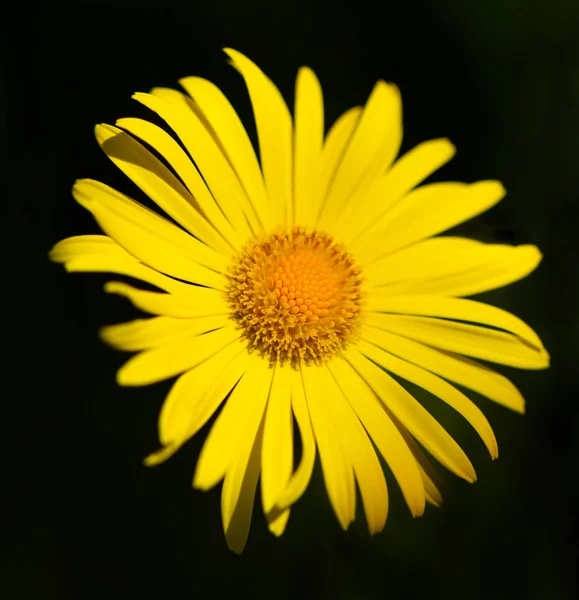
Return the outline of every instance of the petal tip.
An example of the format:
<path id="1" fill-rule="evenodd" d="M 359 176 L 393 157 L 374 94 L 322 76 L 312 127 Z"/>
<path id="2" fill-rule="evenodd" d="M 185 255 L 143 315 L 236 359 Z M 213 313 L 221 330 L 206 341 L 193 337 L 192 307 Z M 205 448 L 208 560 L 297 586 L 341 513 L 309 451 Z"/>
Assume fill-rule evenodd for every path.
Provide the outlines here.
<path id="1" fill-rule="evenodd" d="M 464 464 L 460 470 L 455 471 L 456 476 L 457 475 L 466 481 L 471 484 L 477 482 L 477 476 L 473 466 L 469 461 L 465 466 Z"/>
<path id="2" fill-rule="evenodd" d="M 306 65 L 302 65 L 298 70 L 297 77 L 298 80 L 304 78 L 317 79 L 317 78 L 313 69 Z"/>
<path id="3" fill-rule="evenodd" d="M 223 48 L 223 52 L 229 57 L 228 63 L 234 68 L 245 78 L 246 69 L 256 69 L 260 70 L 255 63 L 243 54 L 235 49 L 229 48 Z"/>
<path id="4" fill-rule="evenodd" d="M 279 513 L 273 518 L 270 517 L 270 515 L 266 515 L 268 522 L 268 529 L 273 535 L 277 537 L 281 537 L 285 531 L 290 512 L 288 508 L 280 513 Z"/>
<path id="5" fill-rule="evenodd" d="M 223 477 L 222 475 L 216 482 L 214 479 L 210 479 L 207 474 L 200 469 L 198 463 L 192 482 L 192 486 L 193 488 L 204 492 L 209 490 L 215 486 Z"/>
<path id="6" fill-rule="evenodd" d="M 543 259 L 544 256 L 540 249 L 535 245 L 533 245 L 531 246 L 534 252 L 536 257 L 539 262 Z"/>
<path id="7" fill-rule="evenodd" d="M 551 359 L 550 355 L 547 351 L 547 350 L 543 348 L 542 355 L 542 356 L 544 359 L 544 368 L 549 368 L 551 365 Z"/>
<path id="8" fill-rule="evenodd" d="M 226 531 L 226 542 L 229 549 L 236 554 L 240 556 L 243 552 L 246 544 L 246 539 L 241 540 L 237 539 L 239 536 L 228 536 Z"/>
<path id="9" fill-rule="evenodd" d="M 104 342 L 108 344 L 110 344 L 110 331 L 109 326 L 104 326 L 99 329 L 98 334 L 99 339 Z"/>
<path id="10" fill-rule="evenodd" d="M 200 480 L 200 478 L 197 472 L 194 475 L 192 482 L 192 487 L 195 489 L 202 491 L 206 491 L 207 489 Z"/>
<path id="11" fill-rule="evenodd" d="M 115 281 L 108 281 L 103 287 L 104 291 L 109 294 L 117 294 L 122 295 L 122 291 L 125 285 L 121 282 Z"/>
<path id="12" fill-rule="evenodd" d="M 233 48 L 226 47 L 221 50 L 227 55 L 229 59 L 228 63 L 237 68 L 236 62 L 246 60 L 250 60 L 241 53 Z"/>
<path id="13" fill-rule="evenodd" d="M 228 57 L 233 58 L 233 56 L 241 54 L 238 51 L 232 48 L 228 47 L 223 47 L 222 50 Z"/>
<path id="14" fill-rule="evenodd" d="M 476 190 L 486 198 L 487 206 L 486 211 L 503 199 L 507 192 L 501 181 L 497 180 L 480 180 L 466 185 L 471 189 L 469 190 Z"/>
<path id="15" fill-rule="evenodd" d="M 149 467 L 153 466 L 157 466 L 159 463 L 156 456 L 156 452 L 154 452 L 144 458 L 142 462 L 143 465 Z"/>
<path id="16" fill-rule="evenodd" d="M 147 379 L 147 375 L 142 369 L 138 368 L 138 360 L 137 363 L 137 367 L 135 367 L 135 359 L 138 359 L 139 354 L 136 354 L 127 361 L 116 373 L 116 381 L 119 386 L 126 387 L 140 387 L 151 383 Z"/>
<path id="17" fill-rule="evenodd" d="M 177 81 L 179 85 L 186 89 L 188 85 L 192 85 L 198 82 L 203 80 L 203 78 L 197 76 L 193 76 L 188 76 L 182 77 L 177 80 Z"/>
<path id="18" fill-rule="evenodd" d="M 63 263 L 64 261 L 61 252 L 59 252 L 59 243 L 55 244 L 49 251 L 48 253 L 48 257 L 49 261 L 57 263 Z"/>
<path id="19" fill-rule="evenodd" d="M 116 381 L 119 386 L 127 387 L 132 385 L 129 377 L 127 377 L 124 367 L 123 367 L 117 371 L 116 377 Z"/>
<path id="20" fill-rule="evenodd" d="M 425 501 L 419 504 L 408 505 L 412 518 L 419 518 L 423 516 L 424 515 L 426 502 Z"/>
<path id="21" fill-rule="evenodd" d="M 443 145 L 446 150 L 449 160 L 456 154 L 457 150 L 457 149 L 454 143 L 448 138 L 440 138 L 440 142 L 442 146 Z"/>
<path id="22" fill-rule="evenodd" d="M 73 185 L 72 190 L 72 194 L 75 200 L 81 205 L 86 207 L 87 204 L 91 202 L 91 198 L 86 189 L 93 181 L 89 179 L 77 179 Z"/>
<path id="23" fill-rule="evenodd" d="M 488 182 L 493 184 L 495 190 L 493 196 L 494 194 L 497 198 L 497 202 L 506 196 L 507 192 L 507 191 L 502 182 L 497 180 L 492 180 L 494 181 Z"/>
<path id="24" fill-rule="evenodd" d="M 181 445 L 180 443 L 164 439 L 161 436 L 160 440 L 162 447 L 156 451 L 152 452 L 143 460 L 143 464 L 149 467 L 158 465 L 166 461 L 178 451 Z"/>
<path id="25" fill-rule="evenodd" d="M 116 127 L 112 125 L 104 123 L 96 124 L 94 130 L 95 137 L 100 146 L 102 147 L 104 143 L 113 137 L 123 132 Z"/>
<path id="26" fill-rule="evenodd" d="M 132 94 L 131 99 L 135 100 L 143 104 L 147 105 L 147 100 L 151 97 L 151 93 L 140 92 L 136 92 Z"/>

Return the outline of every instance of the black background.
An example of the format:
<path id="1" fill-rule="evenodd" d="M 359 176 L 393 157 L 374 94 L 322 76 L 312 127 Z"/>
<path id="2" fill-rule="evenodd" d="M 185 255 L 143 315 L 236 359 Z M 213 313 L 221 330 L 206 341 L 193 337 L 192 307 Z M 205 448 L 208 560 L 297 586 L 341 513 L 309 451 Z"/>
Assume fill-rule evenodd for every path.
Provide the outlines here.
<path id="1" fill-rule="evenodd" d="M 579 4 L 574 0 L 441 0 L 364 2 L 223 0 L 170 2 L 93 0 L 74 3 L 7 4 L 2 15 L 2 276 L 2 445 L 2 541 L 5 547 L 0 584 L 4 598 L 190 598 L 236 594 L 258 598 L 572 598 L 577 591 L 573 573 L 578 482 L 577 355 L 578 316 L 577 231 L 579 183 Z M 446 477 L 445 504 L 412 521 L 393 484 L 389 519 L 383 533 L 370 539 L 360 513 L 350 531 L 342 533 L 329 507 L 318 466 L 311 486 L 295 508 L 283 538 L 270 536 L 257 507 L 246 552 L 239 557 L 228 551 L 221 531 L 219 489 L 202 494 L 189 485 L 206 429 L 165 465 L 149 470 L 141 465 L 142 458 L 157 447 L 156 417 L 169 382 L 138 390 L 117 388 L 113 374 L 126 357 L 103 346 L 96 335 L 100 325 L 136 318 L 128 303 L 102 293 L 105 275 L 68 275 L 47 260 L 48 249 L 63 236 L 99 232 L 89 214 L 73 202 L 69 189 L 76 178 L 93 177 L 133 194 L 133 187 L 99 150 L 91 132 L 95 123 L 147 114 L 129 96 L 156 86 L 177 86 L 177 78 L 194 74 L 212 78 L 230 97 L 254 135 L 249 104 L 241 77 L 225 63 L 224 45 L 244 52 L 275 80 L 291 107 L 296 69 L 305 63 L 315 69 L 324 87 L 328 124 L 351 105 L 362 104 L 377 78 L 398 83 L 404 99 L 405 150 L 425 139 L 448 136 L 458 147 L 458 155 L 439 177 L 451 180 L 502 179 L 509 193 L 501 204 L 457 232 L 487 241 L 538 244 L 546 258 L 531 278 L 481 297 L 516 313 L 536 327 L 552 355 L 552 368 L 542 373 L 504 369 L 528 398 L 525 418 L 476 397 L 497 432 L 501 456 L 494 464 L 468 427 L 444 411 L 438 415 L 470 454 L 480 479 L 474 486 Z"/>

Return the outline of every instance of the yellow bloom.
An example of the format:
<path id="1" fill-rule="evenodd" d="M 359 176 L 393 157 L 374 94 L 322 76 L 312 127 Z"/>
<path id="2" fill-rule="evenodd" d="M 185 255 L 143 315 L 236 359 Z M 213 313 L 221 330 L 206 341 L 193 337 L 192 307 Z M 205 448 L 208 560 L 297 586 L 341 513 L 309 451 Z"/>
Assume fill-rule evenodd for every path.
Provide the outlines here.
<path id="1" fill-rule="evenodd" d="M 107 155 L 169 218 L 163 217 L 104 184 L 89 179 L 75 182 L 73 197 L 91 212 L 106 235 L 73 236 L 56 244 L 50 256 L 69 271 L 108 272 L 140 279 L 162 291 L 146 291 L 121 282 L 108 282 L 106 291 L 121 295 L 154 317 L 103 328 L 102 338 L 121 350 L 137 352 L 117 373 L 120 385 L 141 386 L 178 376 L 161 410 L 158 429 L 162 448 L 144 460 L 150 466 L 164 461 L 200 430 L 222 405 L 197 462 L 193 486 L 206 491 L 222 481 L 222 517 L 227 543 L 236 553 L 243 550 L 249 529 L 257 483 L 261 477 L 261 500 L 270 530 L 281 536 L 293 505 L 307 488 L 318 452 L 329 499 L 344 530 L 354 520 L 357 483 L 371 534 L 383 529 L 389 507 L 386 482 L 375 447 L 389 466 L 414 517 L 423 514 L 426 501 L 438 506 L 442 500 L 429 463 L 419 444 L 453 473 L 472 483 L 477 478 L 471 462 L 451 436 L 389 373 L 420 386 L 457 410 L 479 434 L 493 459 L 498 453 L 495 435 L 483 414 L 453 383 L 466 387 L 518 412 L 524 412 L 524 398 L 511 382 L 474 358 L 525 369 L 546 369 L 549 357 L 536 333 L 518 318 L 498 308 L 461 297 L 504 286 L 531 273 L 542 259 L 537 247 L 486 244 L 458 237 L 432 237 L 494 206 L 506 193 L 498 181 L 417 185 L 454 156 L 455 148 L 446 138 L 424 142 L 396 160 L 402 137 L 401 99 L 397 88 L 380 80 L 365 105 L 345 112 L 325 135 L 321 86 L 311 70 L 303 67 L 297 76 L 294 123 L 280 92 L 255 64 L 237 51 L 225 51 L 246 82 L 253 107 L 259 140 L 260 162 L 234 109 L 215 84 L 193 76 L 180 81 L 187 94 L 160 88 L 133 97 L 157 114 L 173 130 L 175 137 L 148 121 L 132 118 L 96 127 L 96 138 Z M 301 434 L 302 456 L 294 470 L 293 422 Z"/>

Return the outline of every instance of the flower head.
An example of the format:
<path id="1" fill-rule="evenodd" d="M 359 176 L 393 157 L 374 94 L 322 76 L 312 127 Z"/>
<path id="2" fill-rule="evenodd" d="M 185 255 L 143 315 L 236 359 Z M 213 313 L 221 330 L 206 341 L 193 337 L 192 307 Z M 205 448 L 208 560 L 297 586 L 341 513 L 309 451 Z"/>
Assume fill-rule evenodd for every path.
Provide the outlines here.
<path id="1" fill-rule="evenodd" d="M 271 366 L 290 364 L 294 367 L 323 364 L 339 355 L 358 329 L 360 307 L 362 299 L 362 279 L 354 261 L 328 235 L 316 232 L 310 233 L 294 227 L 291 231 L 276 234 L 251 242 L 235 261 L 229 274 L 230 282 L 228 293 L 233 317 L 240 325 L 249 347 L 269 359 Z"/>
<path id="2" fill-rule="evenodd" d="M 161 449 L 146 458 L 146 465 L 158 464 L 173 454 L 221 408 L 199 457 L 193 483 L 204 491 L 222 482 L 222 515 L 228 546 L 239 553 L 247 538 L 259 478 L 263 509 L 271 532 L 283 533 L 292 507 L 307 488 L 318 453 L 329 498 L 341 526 L 346 529 L 355 516 L 356 484 L 360 491 L 370 533 L 380 532 L 386 522 L 388 499 L 386 480 L 376 452 L 382 455 L 398 483 L 413 517 L 423 514 L 426 501 L 438 506 L 442 500 L 426 451 L 455 474 L 472 483 L 477 477 L 471 463 L 456 441 L 391 374 L 425 389 L 458 411 L 479 434 L 493 459 L 499 455 L 494 434 L 482 412 L 455 384 L 473 390 L 513 410 L 524 412 L 523 397 L 510 381 L 474 358 L 530 370 L 548 367 L 548 355 L 536 333 L 517 317 L 493 306 L 462 298 L 516 281 L 534 270 L 542 258 L 536 247 L 487 244 L 459 237 L 434 237 L 495 205 L 506 193 L 499 182 L 419 184 L 453 156 L 455 147 L 446 139 L 423 142 L 396 161 L 402 137 L 401 99 L 396 86 L 378 81 L 366 104 L 343 113 L 325 136 L 322 91 L 313 71 L 303 67 L 297 76 L 294 120 L 276 86 L 247 58 L 234 50 L 225 50 L 245 80 L 253 106 L 259 142 L 260 161 L 232 105 L 213 83 L 193 76 L 180 81 L 187 93 L 158 88 L 133 96 L 167 123 L 174 135 L 146 120 L 128 118 L 96 127 L 96 138 L 107 155 L 167 215 L 160 215 L 106 185 L 92 180 L 76 181 L 73 197 L 92 213 L 105 234 L 67 238 L 54 246 L 50 257 L 72 271 L 110 272 L 144 281 L 160 291 L 144 290 L 122 282 L 108 282 L 106 291 L 124 296 L 152 317 L 103 328 L 101 337 L 119 349 L 137 353 L 117 373 L 120 385 L 141 386 L 177 376 L 158 418 Z M 293 423 L 301 435 L 302 457 L 294 466 Z"/>

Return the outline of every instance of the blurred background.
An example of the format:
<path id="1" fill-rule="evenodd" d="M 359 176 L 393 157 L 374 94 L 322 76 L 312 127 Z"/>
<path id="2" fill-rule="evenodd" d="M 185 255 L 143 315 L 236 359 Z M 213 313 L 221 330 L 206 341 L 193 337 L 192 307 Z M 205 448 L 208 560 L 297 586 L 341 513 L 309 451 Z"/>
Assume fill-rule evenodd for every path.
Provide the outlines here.
<path id="1" fill-rule="evenodd" d="M 576 597 L 575 562 L 579 470 L 577 400 L 579 153 L 579 3 L 575 0 L 447 0 L 367 1 L 164 0 L 80 0 L 70 5 L 57 2 L 10 4 L 3 14 L 1 104 L 3 289 L 2 360 L 3 488 L 0 511 L 5 548 L 0 583 L 4 598 L 82 599 L 226 597 L 233 593 L 255 598 L 485 598 L 564 599 Z M 470 427 L 428 399 L 424 400 L 468 452 L 480 478 L 473 486 L 445 475 L 445 504 L 412 521 L 391 478 L 391 510 L 384 533 L 370 538 L 361 513 L 348 532 L 342 532 L 332 514 L 317 465 L 312 486 L 294 509 L 285 535 L 277 540 L 267 530 L 260 508 L 256 509 L 247 548 L 241 557 L 228 552 L 221 528 L 219 488 L 205 494 L 191 489 L 193 469 L 206 429 L 162 467 L 143 468 L 142 458 L 157 447 L 156 418 L 170 382 L 141 389 L 118 389 L 114 373 L 127 357 L 104 346 L 96 336 L 100 325 L 136 318 L 138 313 L 120 298 L 105 295 L 101 288 L 109 276 L 69 275 L 46 259 L 49 248 L 63 236 L 99 232 L 89 213 L 74 203 L 69 190 L 76 178 L 91 177 L 133 194 L 133 187 L 102 153 L 93 139 L 93 125 L 127 116 L 147 116 L 130 94 L 157 86 L 177 86 L 177 78 L 193 74 L 211 78 L 227 93 L 255 137 L 245 86 L 220 49 L 228 45 L 251 57 L 278 85 L 291 107 L 295 74 L 301 64 L 314 68 L 325 90 L 328 125 L 347 108 L 363 102 L 379 77 L 399 84 L 404 102 L 405 150 L 426 139 L 448 136 L 458 147 L 457 157 L 436 176 L 446 180 L 502 179 L 509 193 L 501 204 L 456 232 L 486 241 L 538 244 L 546 258 L 530 278 L 479 298 L 517 313 L 535 328 L 552 354 L 552 368 L 545 372 L 500 371 L 511 377 L 528 399 L 524 418 L 471 394 L 495 427 L 501 458 L 493 463 Z"/>

